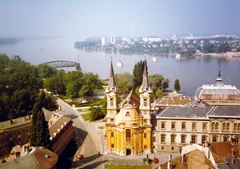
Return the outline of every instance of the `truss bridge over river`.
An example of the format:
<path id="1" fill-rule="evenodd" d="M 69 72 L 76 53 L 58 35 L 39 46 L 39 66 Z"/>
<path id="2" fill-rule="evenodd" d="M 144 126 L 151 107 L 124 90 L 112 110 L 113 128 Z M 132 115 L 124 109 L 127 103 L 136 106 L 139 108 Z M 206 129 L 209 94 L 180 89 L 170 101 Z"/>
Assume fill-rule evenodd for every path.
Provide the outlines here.
<path id="1" fill-rule="evenodd" d="M 67 61 L 59 60 L 57 61 L 53 61 L 42 63 L 42 65 L 48 65 L 53 68 L 70 67 L 76 67 L 77 72 L 78 71 L 81 71 L 80 63 L 71 61 Z"/>

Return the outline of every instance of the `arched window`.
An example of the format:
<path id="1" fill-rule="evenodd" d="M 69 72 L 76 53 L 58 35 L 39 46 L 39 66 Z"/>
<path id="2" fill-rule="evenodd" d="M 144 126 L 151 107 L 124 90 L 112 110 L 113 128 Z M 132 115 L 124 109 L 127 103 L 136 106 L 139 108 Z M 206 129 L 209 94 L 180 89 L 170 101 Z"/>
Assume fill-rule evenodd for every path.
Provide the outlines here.
<path id="1" fill-rule="evenodd" d="M 113 103 L 113 99 L 111 97 L 110 102 L 110 106 L 111 106 L 115 105 Z"/>
<path id="2" fill-rule="evenodd" d="M 212 131 L 216 130 L 215 129 L 215 125 L 214 121 L 211 125 Z"/>
<path id="3" fill-rule="evenodd" d="M 235 137 L 235 141 L 238 145 L 239 139 L 238 137 Z"/>
<path id="4" fill-rule="evenodd" d="M 223 123 L 223 131 L 227 130 L 226 129 L 226 123 Z"/>
<path id="5" fill-rule="evenodd" d="M 126 129 L 126 142 L 130 142 L 131 140 L 131 129 Z"/>
<path id="6" fill-rule="evenodd" d="M 226 136 L 224 136 L 223 139 L 224 142 L 227 142 L 228 141 L 228 137 Z"/>
<path id="7" fill-rule="evenodd" d="M 231 130 L 230 129 L 230 123 L 227 123 L 227 131 Z"/>
<path id="8" fill-rule="evenodd" d="M 147 107 L 147 99 L 144 99 L 144 107 Z"/>
<path id="9" fill-rule="evenodd" d="M 126 117 L 130 117 L 130 113 L 128 112 L 126 112 Z"/>
<path id="10" fill-rule="evenodd" d="M 234 123 L 234 131 L 237 131 L 237 123 Z"/>
<path id="11" fill-rule="evenodd" d="M 215 126 L 215 130 L 219 130 L 219 123 L 217 122 Z"/>

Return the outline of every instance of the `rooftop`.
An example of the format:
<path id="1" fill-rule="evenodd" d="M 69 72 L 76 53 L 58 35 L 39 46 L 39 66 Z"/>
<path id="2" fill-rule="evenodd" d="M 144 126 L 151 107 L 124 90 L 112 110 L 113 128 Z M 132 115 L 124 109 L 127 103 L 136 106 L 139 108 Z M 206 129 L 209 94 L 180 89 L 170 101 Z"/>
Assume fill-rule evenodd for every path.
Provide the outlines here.
<path id="1" fill-rule="evenodd" d="M 18 126 L 27 124 L 31 124 L 31 120 L 32 120 L 30 116 L 25 116 L 23 117 L 22 117 L 14 119 L 1 122 L 0 123 L 0 129 L 8 129 Z"/>

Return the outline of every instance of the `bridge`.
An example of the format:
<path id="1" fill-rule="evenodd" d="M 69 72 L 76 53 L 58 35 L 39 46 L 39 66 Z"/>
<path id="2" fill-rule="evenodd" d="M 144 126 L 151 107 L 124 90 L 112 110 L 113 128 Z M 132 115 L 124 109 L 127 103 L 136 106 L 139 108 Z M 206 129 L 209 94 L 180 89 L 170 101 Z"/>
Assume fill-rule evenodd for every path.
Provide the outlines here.
<path id="1" fill-rule="evenodd" d="M 76 67 L 76 70 L 81 71 L 80 63 L 75 62 L 71 61 L 67 61 L 59 60 L 57 61 L 53 61 L 42 63 L 44 65 L 48 65 L 53 68 L 70 67 Z"/>

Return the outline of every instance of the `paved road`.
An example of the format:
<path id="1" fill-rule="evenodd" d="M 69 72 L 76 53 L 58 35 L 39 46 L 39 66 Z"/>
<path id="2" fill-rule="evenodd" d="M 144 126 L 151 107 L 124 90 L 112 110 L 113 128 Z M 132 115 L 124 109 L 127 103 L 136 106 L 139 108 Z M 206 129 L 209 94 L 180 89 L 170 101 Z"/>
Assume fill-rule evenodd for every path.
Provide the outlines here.
<path id="1" fill-rule="evenodd" d="M 100 153 L 99 155 L 99 151 L 100 151 L 98 147 L 96 147 L 94 139 L 95 139 L 93 135 L 95 133 L 90 133 L 92 132 L 88 130 L 88 123 L 84 121 L 81 115 L 79 115 L 78 111 L 73 108 L 62 100 L 58 98 L 57 102 L 60 106 L 61 107 L 61 111 L 59 111 L 60 114 L 65 115 L 73 120 L 73 140 L 77 142 L 78 144 L 78 148 L 71 166 L 73 168 L 80 168 L 84 169 L 91 168 L 104 168 L 104 166 L 100 164 L 104 163 L 104 159 Z M 83 154 L 84 158 L 80 160 L 76 159 L 76 155 L 80 153 Z"/>

